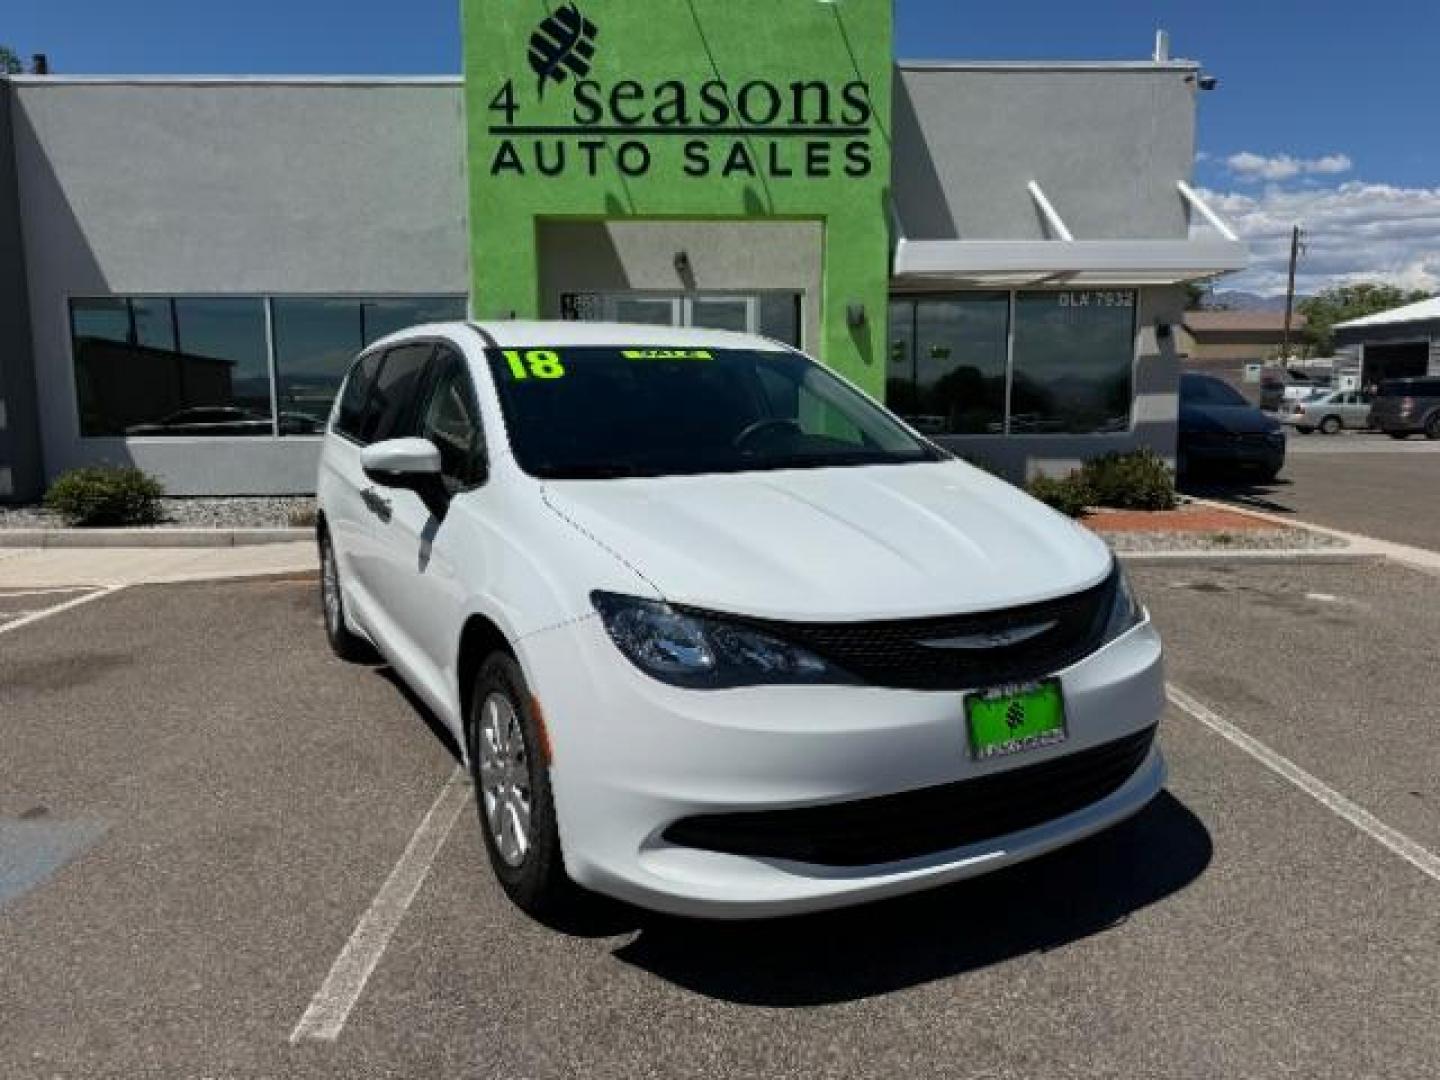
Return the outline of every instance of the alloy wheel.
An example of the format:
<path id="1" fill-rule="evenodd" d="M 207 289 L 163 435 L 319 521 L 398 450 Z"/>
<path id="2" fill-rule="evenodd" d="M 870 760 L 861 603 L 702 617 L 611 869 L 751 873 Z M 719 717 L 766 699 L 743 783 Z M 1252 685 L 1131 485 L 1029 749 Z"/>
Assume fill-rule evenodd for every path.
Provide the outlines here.
<path id="1" fill-rule="evenodd" d="M 517 867 L 523 863 L 531 846 L 531 819 L 532 799 L 527 752 L 519 716 L 510 700 L 502 693 L 491 693 L 482 705 L 477 742 L 480 792 L 486 824 L 500 857 L 508 866 Z"/>

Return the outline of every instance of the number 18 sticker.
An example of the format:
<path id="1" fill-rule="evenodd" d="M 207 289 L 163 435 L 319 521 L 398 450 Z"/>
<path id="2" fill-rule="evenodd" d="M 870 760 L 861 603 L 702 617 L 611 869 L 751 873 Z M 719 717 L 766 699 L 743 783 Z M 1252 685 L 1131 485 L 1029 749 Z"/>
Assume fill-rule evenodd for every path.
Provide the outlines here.
<path id="1" fill-rule="evenodd" d="M 565 369 L 558 354 L 551 350 L 535 349 L 522 353 L 516 350 L 504 350 L 503 355 L 507 361 L 512 379 L 523 380 L 530 378 L 543 379 L 556 379 L 564 376 Z"/>

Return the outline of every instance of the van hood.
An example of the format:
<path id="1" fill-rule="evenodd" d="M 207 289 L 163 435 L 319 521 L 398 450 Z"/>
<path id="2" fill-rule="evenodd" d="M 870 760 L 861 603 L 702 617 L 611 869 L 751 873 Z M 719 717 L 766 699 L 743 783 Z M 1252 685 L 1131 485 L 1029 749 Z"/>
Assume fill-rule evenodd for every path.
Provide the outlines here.
<path id="1" fill-rule="evenodd" d="M 674 477 L 545 482 L 543 497 L 552 510 L 633 569 L 669 602 L 760 617 L 814 621 L 917 617 L 995 609 L 1053 598 L 1095 585 L 1108 574 L 1113 556 L 1097 537 L 1008 484 L 961 462 Z"/>

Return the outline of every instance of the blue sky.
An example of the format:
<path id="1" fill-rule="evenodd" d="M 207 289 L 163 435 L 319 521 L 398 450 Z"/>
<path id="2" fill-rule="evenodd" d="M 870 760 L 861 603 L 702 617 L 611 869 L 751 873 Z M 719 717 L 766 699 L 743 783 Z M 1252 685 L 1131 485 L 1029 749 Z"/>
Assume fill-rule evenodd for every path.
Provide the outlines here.
<path id="1" fill-rule="evenodd" d="M 1392 0 L 1384 5 L 1290 0 L 1220 0 L 1206 4 L 1130 0 L 1003 3 L 956 0 L 897 0 L 897 54 L 902 57 L 1136 59 L 1148 57 L 1157 26 L 1170 30 L 1174 55 L 1198 59 L 1221 80 L 1219 89 L 1201 97 L 1196 177 L 1256 245 L 1256 267 L 1237 283 L 1263 292 L 1278 289 L 1276 261 L 1292 219 L 1302 219 L 1313 235 L 1301 283 L 1306 289 L 1352 278 L 1381 278 L 1440 291 L 1440 92 L 1437 88 L 1440 0 Z M 67 73 L 454 73 L 459 69 L 458 0 L 188 0 L 6 0 L 0 14 L 0 38 L 23 55 L 45 50 L 55 70 Z"/>

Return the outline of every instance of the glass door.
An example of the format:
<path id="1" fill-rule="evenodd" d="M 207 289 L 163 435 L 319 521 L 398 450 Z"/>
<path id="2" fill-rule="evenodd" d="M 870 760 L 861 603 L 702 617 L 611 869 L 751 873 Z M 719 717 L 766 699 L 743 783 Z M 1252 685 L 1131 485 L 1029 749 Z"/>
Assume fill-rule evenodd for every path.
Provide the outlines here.
<path id="1" fill-rule="evenodd" d="M 713 329 L 759 334 L 800 348 L 801 325 L 801 293 L 781 291 L 768 291 L 759 293 L 650 293 L 634 292 L 566 294 L 561 297 L 562 319 L 583 321 L 604 321 Z"/>
<path id="2" fill-rule="evenodd" d="M 758 302 L 755 296 L 712 296 L 696 295 L 685 298 L 684 325 L 702 328 L 754 333 L 758 331 Z"/>
<path id="3" fill-rule="evenodd" d="M 680 301 L 676 298 L 633 295 L 612 295 L 603 298 L 601 319 L 616 322 L 671 326 L 681 325 Z"/>

